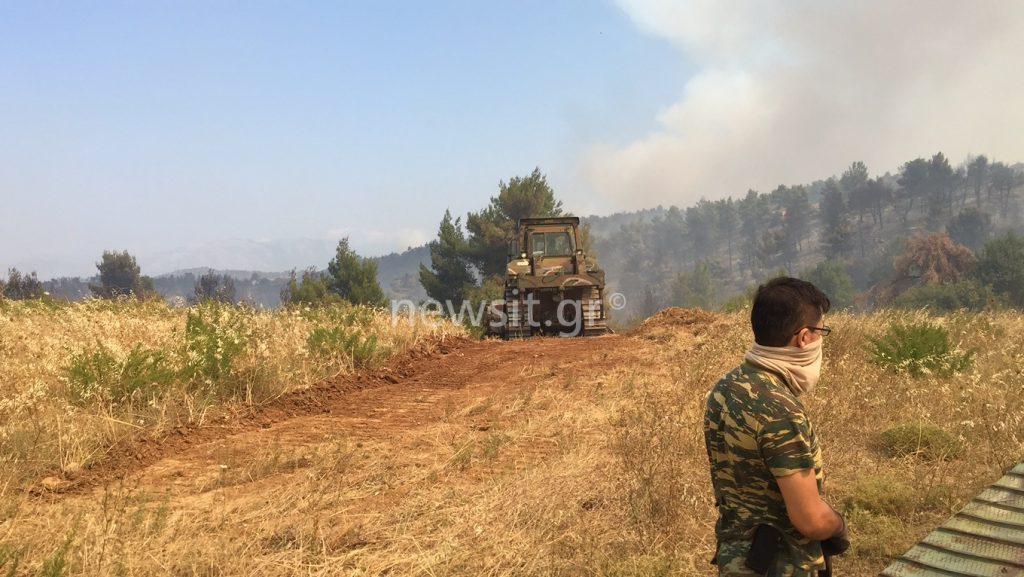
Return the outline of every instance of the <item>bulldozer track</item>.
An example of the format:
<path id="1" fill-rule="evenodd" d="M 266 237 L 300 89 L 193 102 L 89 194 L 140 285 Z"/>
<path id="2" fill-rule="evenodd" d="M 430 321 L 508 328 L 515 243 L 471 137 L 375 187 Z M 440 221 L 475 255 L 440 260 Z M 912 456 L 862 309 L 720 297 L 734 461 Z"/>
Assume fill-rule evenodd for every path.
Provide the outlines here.
<path id="1" fill-rule="evenodd" d="M 477 398 L 514 394 L 522 390 L 531 373 L 567 377 L 582 372 L 592 373 L 615 365 L 614 352 L 629 349 L 622 346 L 627 337 L 608 336 L 598 338 L 578 339 L 539 338 L 522 341 L 471 341 L 463 339 L 440 343 L 430 355 L 414 350 L 393 360 L 388 368 L 346 376 L 287 394 L 216 424 L 176 429 L 158 437 L 140 438 L 112 447 L 108 453 L 72 479 L 62 480 L 60 487 L 34 492 L 52 500 L 87 493 L 117 482 L 158 489 L 186 482 L 195 472 L 215 469 L 228 453 L 245 458 L 269 443 L 294 449 L 318 444 L 333 436 L 342 436 L 353 442 L 391 443 L 408 431 L 449 418 L 454 407 L 463 407 Z M 513 470 L 546 457 L 557 449 L 546 439 L 529 439 L 512 442 L 507 451 L 512 457 L 495 465 L 502 470 Z M 468 418 L 469 425 L 486 434 L 490 424 Z"/>

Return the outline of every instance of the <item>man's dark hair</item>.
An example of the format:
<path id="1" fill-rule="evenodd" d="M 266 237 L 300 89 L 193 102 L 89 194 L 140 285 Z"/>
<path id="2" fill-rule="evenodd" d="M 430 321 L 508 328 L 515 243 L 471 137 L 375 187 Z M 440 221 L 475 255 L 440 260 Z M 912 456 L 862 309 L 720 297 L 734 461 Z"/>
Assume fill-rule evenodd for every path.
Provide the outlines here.
<path id="1" fill-rule="evenodd" d="M 830 309 L 831 303 L 827 296 L 812 283 L 791 277 L 777 277 L 760 286 L 754 297 L 751 313 L 751 321 L 756 343 L 765 346 L 787 346 L 792 336 L 806 326 L 814 324 Z"/>

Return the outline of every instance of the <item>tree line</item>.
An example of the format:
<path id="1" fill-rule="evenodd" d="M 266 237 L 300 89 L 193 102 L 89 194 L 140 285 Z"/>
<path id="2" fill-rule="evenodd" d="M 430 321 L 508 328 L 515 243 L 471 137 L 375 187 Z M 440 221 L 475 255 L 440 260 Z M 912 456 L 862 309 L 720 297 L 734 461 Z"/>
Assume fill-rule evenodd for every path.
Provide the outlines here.
<path id="1" fill-rule="evenodd" d="M 81 294 L 83 284 L 93 298 L 113 300 L 142 300 L 163 298 L 154 287 L 160 280 L 142 274 L 136 258 L 127 251 L 104 251 L 96 266 L 98 272 L 95 282 L 84 282 L 78 279 L 57 279 L 50 283 L 57 293 L 56 297 L 47 293 L 44 283 L 38 280 L 35 272 L 24 274 L 14 268 L 9 269 L 6 281 L 0 281 L 0 299 L 19 300 L 64 298 L 72 301 L 87 295 Z M 323 271 L 313 268 L 303 271 L 299 277 L 293 269 L 282 289 L 279 283 L 272 283 L 273 290 L 278 291 L 281 303 L 285 305 L 319 305 L 344 301 L 354 304 L 382 306 L 386 299 L 377 279 L 377 263 L 371 259 L 361 257 L 350 247 L 348 237 L 339 240 L 334 257 Z M 183 279 L 192 279 L 192 293 L 185 301 L 190 304 L 206 302 L 217 302 L 227 304 L 242 304 L 235 280 L 232 276 L 209 271 L 196 277 L 190 273 L 183 275 Z M 250 282 L 257 283 L 255 276 Z"/>

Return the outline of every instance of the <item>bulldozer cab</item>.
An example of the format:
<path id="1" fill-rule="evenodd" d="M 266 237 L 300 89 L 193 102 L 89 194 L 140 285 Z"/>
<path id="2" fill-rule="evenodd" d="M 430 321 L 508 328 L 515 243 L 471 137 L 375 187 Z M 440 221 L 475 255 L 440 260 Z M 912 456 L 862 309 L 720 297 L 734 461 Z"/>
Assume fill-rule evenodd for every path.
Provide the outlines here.
<path id="1" fill-rule="evenodd" d="M 542 274 L 546 271 L 557 270 L 575 272 L 575 257 L 579 249 L 578 228 L 579 219 L 575 217 L 520 219 L 517 234 L 518 247 L 521 247 L 520 258 L 525 258 L 531 261 L 536 274 Z"/>
<path id="2" fill-rule="evenodd" d="M 529 237 L 530 250 L 531 255 L 537 258 L 552 258 L 567 257 L 571 256 L 574 251 L 575 243 L 569 230 L 558 229 L 552 230 L 539 229 L 530 230 Z"/>

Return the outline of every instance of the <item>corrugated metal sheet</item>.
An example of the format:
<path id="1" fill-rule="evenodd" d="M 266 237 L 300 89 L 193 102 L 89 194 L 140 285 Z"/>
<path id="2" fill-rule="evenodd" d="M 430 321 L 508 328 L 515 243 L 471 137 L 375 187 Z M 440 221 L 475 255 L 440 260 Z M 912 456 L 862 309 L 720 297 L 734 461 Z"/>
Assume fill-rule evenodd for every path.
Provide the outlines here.
<path id="1" fill-rule="evenodd" d="M 893 577 L 1024 577 L 1024 462 L 1018 464 L 995 483 L 984 490 L 959 512 L 886 568 L 880 575 Z"/>

